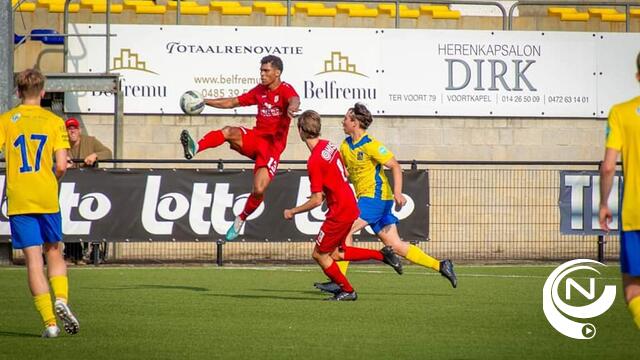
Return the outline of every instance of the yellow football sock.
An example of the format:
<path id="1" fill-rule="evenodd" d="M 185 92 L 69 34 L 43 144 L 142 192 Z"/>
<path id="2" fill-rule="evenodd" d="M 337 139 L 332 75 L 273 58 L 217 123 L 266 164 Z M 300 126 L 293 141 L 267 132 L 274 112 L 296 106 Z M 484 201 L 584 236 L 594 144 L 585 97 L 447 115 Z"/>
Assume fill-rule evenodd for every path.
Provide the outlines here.
<path id="1" fill-rule="evenodd" d="M 34 296 L 34 300 L 35 306 L 42 318 L 44 323 L 45 327 L 49 326 L 56 325 L 56 319 L 53 310 L 53 306 L 50 294 L 46 293 L 40 295 Z"/>
<path id="2" fill-rule="evenodd" d="M 631 313 L 633 317 L 633 319 L 639 330 L 640 328 L 640 296 L 636 296 L 638 297 L 634 297 L 629 303 L 628 306 Z"/>
<path id="3" fill-rule="evenodd" d="M 67 303 L 68 299 L 68 276 L 54 276 L 49 279 L 52 288 L 56 298 L 61 300 Z"/>
<path id="4" fill-rule="evenodd" d="M 416 264 L 438 271 L 440 270 L 440 262 L 436 259 L 428 255 L 415 245 L 409 245 L 409 249 L 406 256 L 406 259 Z"/>
<path id="5" fill-rule="evenodd" d="M 348 261 L 338 261 L 336 262 L 340 270 L 343 275 L 346 275 L 348 267 L 350 262 Z"/>

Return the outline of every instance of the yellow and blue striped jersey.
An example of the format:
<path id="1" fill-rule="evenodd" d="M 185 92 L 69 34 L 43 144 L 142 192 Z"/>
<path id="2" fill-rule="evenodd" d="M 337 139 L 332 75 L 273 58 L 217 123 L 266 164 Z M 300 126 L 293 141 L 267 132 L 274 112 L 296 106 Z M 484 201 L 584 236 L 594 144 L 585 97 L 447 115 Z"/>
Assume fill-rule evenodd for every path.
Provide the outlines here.
<path id="1" fill-rule="evenodd" d="M 622 155 L 624 181 L 622 213 L 621 212 L 622 228 L 625 231 L 640 230 L 640 118 L 640 96 L 626 102 L 615 105 L 612 108 L 609 115 L 606 134 L 607 138 L 606 143 L 606 147 L 619 151 Z"/>
<path id="2" fill-rule="evenodd" d="M 347 137 L 340 146 L 340 152 L 345 162 L 347 169 L 350 182 L 354 185 L 357 197 L 367 197 L 385 200 L 393 200 L 393 193 L 388 180 L 385 174 L 383 165 L 394 157 L 393 153 L 389 150 L 381 143 L 371 136 L 365 133 L 355 144 L 351 136 Z"/>
<path id="3" fill-rule="evenodd" d="M 53 156 L 56 150 L 69 148 L 68 135 L 63 120 L 59 117 L 39 106 L 21 105 L 0 116 L 0 145 L 3 149 L 6 161 L 6 176 L 8 207 L 8 215 L 31 214 L 42 214 L 55 213 L 59 211 L 58 190 L 58 184 L 53 167 Z"/>

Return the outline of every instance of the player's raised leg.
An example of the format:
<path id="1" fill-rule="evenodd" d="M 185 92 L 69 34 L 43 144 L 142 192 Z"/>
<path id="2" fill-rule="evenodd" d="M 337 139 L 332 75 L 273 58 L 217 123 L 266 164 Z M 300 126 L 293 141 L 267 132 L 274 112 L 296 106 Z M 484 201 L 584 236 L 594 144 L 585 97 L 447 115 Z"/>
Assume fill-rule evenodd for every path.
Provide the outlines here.
<path id="1" fill-rule="evenodd" d="M 448 280 L 455 289 L 457 286 L 457 277 L 453 268 L 453 263 L 449 260 L 438 261 L 438 260 L 432 257 L 416 246 L 403 241 L 400 238 L 395 224 L 391 224 L 384 227 L 378 232 L 378 236 L 385 245 L 391 246 L 396 253 L 415 264 L 437 271 Z"/>
<path id="2" fill-rule="evenodd" d="M 238 127 L 227 126 L 221 129 L 211 131 L 198 141 L 195 141 L 187 129 L 182 130 L 180 137 L 180 141 L 183 147 L 185 158 L 189 160 L 193 158 L 198 153 L 210 148 L 215 148 L 221 145 L 225 142 L 229 142 L 232 148 L 235 149 L 242 148 L 242 130 Z"/>

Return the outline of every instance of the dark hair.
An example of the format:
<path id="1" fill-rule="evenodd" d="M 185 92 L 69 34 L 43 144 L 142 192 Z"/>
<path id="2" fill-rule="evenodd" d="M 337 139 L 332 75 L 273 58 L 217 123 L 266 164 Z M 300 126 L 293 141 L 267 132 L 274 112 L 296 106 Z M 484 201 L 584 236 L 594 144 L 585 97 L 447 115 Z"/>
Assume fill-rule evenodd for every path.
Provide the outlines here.
<path id="1" fill-rule="evenodd" d="M 366 130 L 370 125 L 373 121 L 371 114 L 364 104 L 360 103 L 356 103 L 353 107 L 348 110 L 348 114 L 354 119 L 358 121 L 361 128 Z"/>
<path id="2" fill-rule="evenodd" d="M 320 136 L 321 128 L 321 118 L 319 114 L 315 111 L 311 110 L 306 110 L 298 117 L 297 124 L 298 129 L 301 131 L 301 135 L 304 140 L 317 138 Z"/>
<path id="3" fill-rule="evenodd" d="M 640 53 L 639 51 L 637 58 L 637 68 L 639 74 L 640 72 Z"/>
<path id="4" fill-rule="evenodd" d="M 282 60 L 278 57 L 274 55 L 270 55 L 263 57 L 261 60 L 261 65 L 267 64 L 269 63 L 275 68 L 281 71 L 282 73 L 283 69 L 283 64 Z"/>
<path id="5" fill-rule="evenodd" d="M 36 69 L 26 69 L 18 74 L 16 78 L 16 82 L 19 94 L 21 98 L 33 97 L 38 96 L 44 87 L 45 79 L 41 72 Z"/>

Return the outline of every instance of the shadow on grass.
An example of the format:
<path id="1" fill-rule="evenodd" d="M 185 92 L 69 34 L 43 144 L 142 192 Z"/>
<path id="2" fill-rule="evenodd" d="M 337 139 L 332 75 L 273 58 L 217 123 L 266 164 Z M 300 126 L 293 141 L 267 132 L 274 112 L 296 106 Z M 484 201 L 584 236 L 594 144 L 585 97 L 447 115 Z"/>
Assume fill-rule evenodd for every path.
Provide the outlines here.
<path id="1" fill-rule="evenodd" d="M 198 292 L 205 292 L 211 289 L 200 287 L 183 286 L 169 285 L 147 284 L 143 284 L 141 285 L 136 285 L 116 287 L 92 287 L 92 289 L 105 290 L 147 290 L 151 289 L 162 290 L 182 290 Z"/>
<path id="2" fill-rule="evenodd" d="M 8 331 L 0 331 L 0 337 L 17 337 L 36 338 L 40 338 L 40 335 L 29 333 L 12 332 Z"/>
<path id="3" fill-rule="evenodd" d="M 204 294 L 205 296 L 222 297 L 226 298 L 245 299 L 265 299 L 286 300 L 312 301 L 318 301 L 318 298 L 291 296 L 260 295 L 242 294 Z"/>
<path id="4" fill-rule="evenodd" d="M 396 296 L 413 296 L 436 297 L 448 297 L 453 296 L 456 294 L 434 293 L 417 293 L 395 292 L 383 292 L 375 291 L 371 292 L 366 290 L 361 292 L 364 295 L 373 295 Z M 330 293 L 322 292 L 319 290 L 302 291 L 298 290 L 290 290 L 268 289 L 253 289 L 252 291 L 270 292 L 287 293 L 312 294 L 331 295 Z M 357 288 L 356 290 L 360 296 L 361 293 Z"/>

